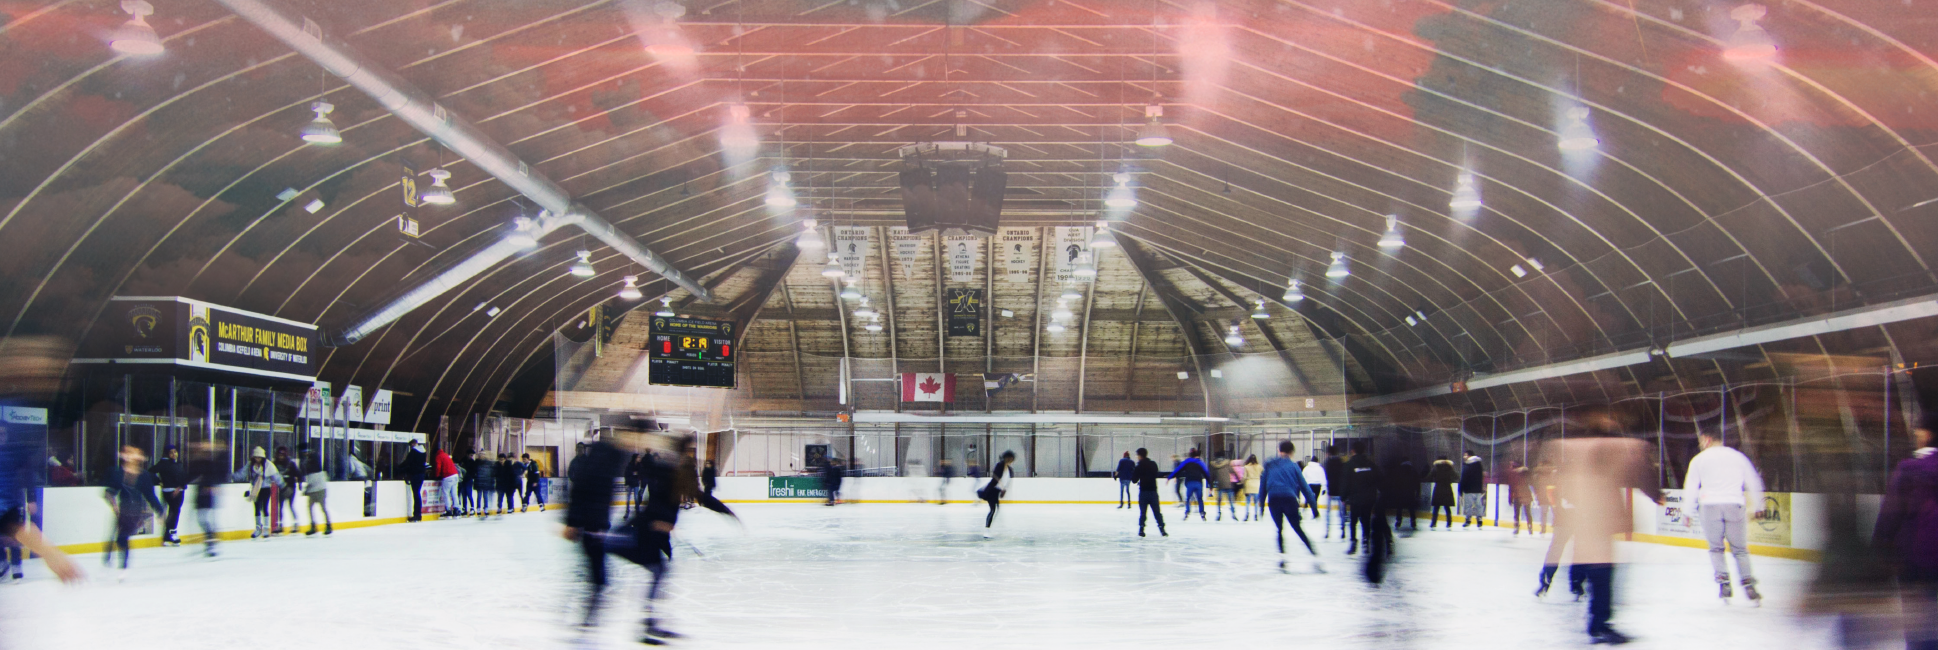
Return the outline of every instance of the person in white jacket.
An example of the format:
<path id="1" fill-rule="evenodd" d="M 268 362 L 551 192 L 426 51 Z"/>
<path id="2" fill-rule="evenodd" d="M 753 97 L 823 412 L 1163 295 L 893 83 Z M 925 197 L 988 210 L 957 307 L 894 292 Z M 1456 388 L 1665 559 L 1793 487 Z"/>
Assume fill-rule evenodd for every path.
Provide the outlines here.
<path id="1" fill-rule="evenodd" d="M 1325 471 L 1315 456 L 1303 464 L 1302 474 L 1314 495 L 1322 495 L 1326 494 L 1327 483 Z M 1308 505 L 1311 511 L 1311 516 L 1315 519 L 1319 518 L 1318 505 L 1318 499 L 1314 498 Z"/>
<path id="2" fill-rule="evenodd" d="M 1701 432 L 1698 438 L 1701 450 L 1689 463 L 1683 486 L 1685 500 L 1696 508 L 1710 548 L 1710 559 L 1721 597 L 1726 603 L 1732 595 L 1724 544 L 1728 542 L 1730 553 L 1735 556 L 1738 575 L 1746 597 L 1754 604 L 1760 605 L 1761 598 L 1755 587 L 1756 581 L 1752 570 L 1747 542 L 1747 522 L 1749 513 L 1761 514 L 1763 510 L 1764 484 L 1752 462 L 1742 453 L 1723 444 L 1715 432 Z"/>

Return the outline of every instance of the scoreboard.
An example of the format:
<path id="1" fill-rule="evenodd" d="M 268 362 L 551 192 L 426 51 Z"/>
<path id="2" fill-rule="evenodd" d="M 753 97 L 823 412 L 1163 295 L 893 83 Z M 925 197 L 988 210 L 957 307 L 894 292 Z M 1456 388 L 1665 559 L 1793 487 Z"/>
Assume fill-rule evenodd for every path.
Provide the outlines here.
<path id="1" fill-rule="evenodd" d="M 649 366 L 648 383 L 654 385 L 727 388 L 736 387 L 734 338 L 735 326 L 733 322 L 659 316 L 652 319 L 651 334 L 647 346 Z"/>

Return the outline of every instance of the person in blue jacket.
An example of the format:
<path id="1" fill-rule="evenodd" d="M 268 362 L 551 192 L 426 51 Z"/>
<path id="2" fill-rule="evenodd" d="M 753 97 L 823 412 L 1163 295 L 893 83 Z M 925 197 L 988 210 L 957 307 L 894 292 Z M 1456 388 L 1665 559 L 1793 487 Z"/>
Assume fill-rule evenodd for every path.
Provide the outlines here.
<path id="1" fill-rule="evenodd" d="M 1195 499 L 1202 522 L 1206 520 L 1203 490 L 1205 482 L 1210 476 L 1209 469 L 1201 459 L 1199 450 L 1194 448 L 1188 451 L 1188 458 L 1176 466 L 1167 478 L 1180 482 L 1183 487 L 1184 517 L 1188 519 L 1191 504 Z"/>
<path id="2" fill-rule="evenodd" d="M 1281 554 L 1285 552 L 1283 532 L 1284 523 L 1289 523 L 1292 529 L 1314 557 L 1314 570 L 1322 572 L 1323 568 L 1317 558 L 1318 554 L 1300 525 L 1300 501 L 1310 505 L 1316 501 L 1316 497 L 1296 463 L 1289 458 L 1295 446 L 1289 441 L 1280 441 L 1278 454 L 1263 466 L 1259 490 L 1264 496 L 1277 536 L 1278 549 Z M 1285 562 L 1282 558 L 1279 568 L 1284 569 Z"/>
<path id="3" fill-rule="evenodd" d="M 1132 485 L 1135 480 L 1136 462 L 1130 458 L 1130 452 L 1124 452 L 1123 456 L 1117 464 L 1113 476 L 1120 483 L 1120 502 L 1119 509 L 1132 507 Z"/>
<path id="4" fill-rule="evenodd" d="M 130 537 L 148 520 L 151 510 L 157 517 L 167 509 L 157 495 L 154 475 L 146 471 L 146 457 L 140 448 L 133 445 L 124 445 L 120 454 L 122 462 L 121 471 L 108 473 L 104 496 L 116 515 L 115 537 L 104 552 L 103 565 L 108 566 L 114 550 L 120 551 L 120 569 L 125 573 L 129 564 Z"/>

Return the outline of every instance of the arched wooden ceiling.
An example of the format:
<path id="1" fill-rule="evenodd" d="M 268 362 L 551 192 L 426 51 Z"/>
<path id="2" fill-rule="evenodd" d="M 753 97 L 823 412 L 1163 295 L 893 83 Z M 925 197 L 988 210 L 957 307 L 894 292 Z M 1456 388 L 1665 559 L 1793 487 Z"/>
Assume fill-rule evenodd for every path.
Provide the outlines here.
<path id="1" fill-rule="evenodd" d="M 891 163 L 898 145 L 947 138 L 992 142 L 1010 150 L 1010 225 L 1078 224 L 1093 219 L 1109 173 L 1132 168 L 1141 204 L 1116 227 L 1122 236 L 1215 282 L 1271 297 L 1291 277 L 1306 278 L 1309 300 L 1296 306 L 1316 332 L 1362 349 L 1363 392 L 1661 342 L 1678 336 L 1931 292 L 1938 174 L 1930 93 L 1938 87 L 1938 14 L 1913 2 L 1795 1 L 1772 7 L 1762 23 L 1782 48 L 1774 63 L 1745 66 L 1720 57 L 1736 2 L 1573 0 L 1437 2 L 918 0 L 690 0 L 668 33 L 663 2 L 290 2 L 283 4 L 435 96 L 680 268 L 701 278 L 733 273 L 795 236 L 799 218 L 762 205 L 768 166 L 789 163 L 808 208 L 876 226 L 899 220 Z M 77 334 L 113 295 L 184 295 L 332 327 L 485 244 L 523 206 L 505 186 L 444 152 L 360 94 L 209 0 L 159 0 L 153 21 L 169 51 L 148 60 L 116 56 L 102 41 L 125 17 L 111 0 L 0 3 L 0 313 L 9 334 Z M 562 273 L 582 242 L 562 234 L 357 344 L 329 351 L 324 378 L 416 392 L 452 415 L 489 403 L 548 347 L 547 335 L 615 293 L 625 258 L 593 246 L 600 274 L 584 281 Z M 1590 382 L 1514 385 L 1468 395 L 1476 408 L 1579 399 L 1770 373 L 1752 359 L 1678 361 L 1667 369 L 1610 371 Z M 401 160 L 451 168 L 458 205 L 421 211 L 428 246 L 406 245 L 394 233 Z M 1931 324 L 1916 322 L 1792 342 L 1781 349 L 1821 353 L 1893 351 L 1923 358 Z M 729 161 L 718 139 L 732 102 L 747 103 L 764 146 L 756 159 Z M 1588 107 L 1600 149 L 1566 158 L 1554 146 L 1565 108 Z M 314 100 L 332 101 L 345 143 L 322 149 L 296 139 Z M 1126 145 L 1148 103 L 1163 105 L 1176 145 L 1150 150 Z M 1477 176 L 1486 207 L 1464 219 L 1446 207 L 1461 169 Z M 1393 255 L 1374 247 L 1389 213 L 1400 217 L 1409 246 Z M 1319 277 L 1331 251 L 1347 252 L 1355 274 L 1341 283 Z M 1543 268 L 1523 278 L 1509 269 L 1531 257 Z M 654 46 L 675 33 L 693 55 Z"/>

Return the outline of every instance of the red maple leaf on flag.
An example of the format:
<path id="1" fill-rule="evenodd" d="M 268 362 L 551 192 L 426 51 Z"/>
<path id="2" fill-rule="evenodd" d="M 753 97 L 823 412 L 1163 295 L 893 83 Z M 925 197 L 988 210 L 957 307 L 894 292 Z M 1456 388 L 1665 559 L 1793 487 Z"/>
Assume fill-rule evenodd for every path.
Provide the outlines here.
<path id="1" fill-rule="evenodd" d="M 920 383 L 917 386 L 922 392 L 932 394 L 937 392 L 942 388 L 942 384 L 936 380 L 933 376 L 928 376 Z"/>

